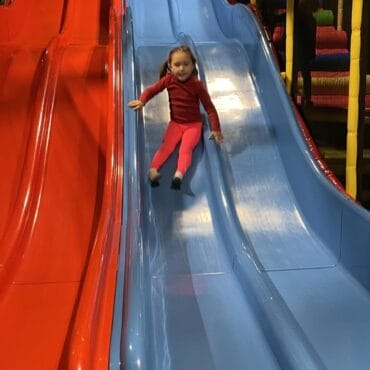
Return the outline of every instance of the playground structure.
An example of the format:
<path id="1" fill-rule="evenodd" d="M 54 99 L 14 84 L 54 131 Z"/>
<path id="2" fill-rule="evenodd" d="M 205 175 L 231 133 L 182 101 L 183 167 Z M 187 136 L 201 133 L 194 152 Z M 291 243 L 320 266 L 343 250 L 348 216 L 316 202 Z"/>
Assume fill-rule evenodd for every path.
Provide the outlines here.
<path id="1" fill-rule="evenodd" d="M 155 189 L 147 187 L 146 169 L 167 122 L 166 96 L 158 96 L 140 116 L 125 108 L 125 187 L 122 240 L 125 252 L 120 258 L 111 354 L 111 367 L 166 369 L 269 368 L 306 369 L 367 367 L 359 342 L 348 347 L 360 350 L 349 361 L 340 354 L 345 352 L 336 323 L 350 322 L 351 341 L 357 341 L 360 328 L 351 312 L 359 312 L 363 323 L 368 322 L 357 289 L 352 278 L 366 290 L 365 276 L 355 267 L 359 251 L 352 240 L 344 247 L 345 233 L 360 221 L 347 207 L 354 202 L 329 183 L 309 153 L 311 149 L 304 140 L 290 101 L 285 90 L 263 33 L 252 14 L 242 5 L 229 6 L 225 1 L 162 1 L 154 8 L 143 1 L 129 2 L 125 20 L 127 38 L 124 47 L 125 102 L 134 98 L 157 78 L 157 69 L 173 45 L 188 43 L 197 55 L 201 79 L 205 81 L 219 111 L 226 141 L 219 151 L 209 140 L 206 122 L 202 145 L 194 153 L 195 164 L 182 193 L 170 192 L 169 185 L 175 158 L 163 167 L 161 186 Z M 368 213 L 362 209 L 361 214 L 367 219 Z M 348 226 L 337 228 L 342 221 Z"/>
<path id="2" fill-rule="evenodd" d="M 1 283 L 0 320 L 2 324 L 1 369 L 177 369 L 282 369 L 365 369 L 369 362 L 369 252 L 370 220 L 368 212 L 352 201 L 312 154 L 316 148 L 303 138 L 309 138 L 285 90 L 264 35 L 251 12 L 240 6 L 231 6 L 222 0 L 159 1 L 154 8 L 151 1 L 131 1 L 121 10 L 120 2 L 68 0 L 51 5 L 49 1 L 17 1 L 0 11 L 1 39 L 1 91 L 2 136 L 3 182 L 1 223 Z M 226 142 L 219 150 L 209 139 L 206 121 L 203 141 L 194 154 L 194 164 L 180 193 L 168 189 L 175 158 L 164 166 L 161 187 L 152 190 L 147 184 L 146 172 L 149 159 L 159 142 L 168 119 L 164 94 L 150 104 L 141 116 L 127 109 L 127 102 L 157 78 L 157 68 L 173 45 L 186 42 L 197 53 L 199 69 L 219 112 Z"/>
<path id="3" fill-rule="evenodd" d="M 317 31 L 316 56 L 312 68 L 312 99 L 314 103 L 314 109 L 304 110 L 304 115 L 314 138 L 320 144 L 320 151 L 345 185 L 348 192 L 365 206 L 369 205 L 369 142 L 366 140 L 370 113 L 369 60 L 366 64 L 367 44 L 368 44 L 367 29 L 369 27 L 367 3 L 360 1 L 353 1 L 354 15 L 350 23 L 352 5 L 348 9 L 349 2 L 338 1 L 334 16 L 333 10 L 320 8 L 314 15 L 318 26 Z M 287 43 L 287 58 L 285 58 L 285 28 L 290 31 L 292 26 L 288 23 L 275 27 L 274 38 L 274 43 L 277 48 L 284 49 L 280 51 L 288 66 L 292 66 L 292 45 Z M 282 1 L 280 6 L 285 7 L 279 11 L 294 13 L 294 1 Z M 343 16 L 343 8 L 345 4 L 347 13 Z M 347 26 L 342 26 L 345 17 Z M 288 73 L 291 67 L 287 67 Z"/>

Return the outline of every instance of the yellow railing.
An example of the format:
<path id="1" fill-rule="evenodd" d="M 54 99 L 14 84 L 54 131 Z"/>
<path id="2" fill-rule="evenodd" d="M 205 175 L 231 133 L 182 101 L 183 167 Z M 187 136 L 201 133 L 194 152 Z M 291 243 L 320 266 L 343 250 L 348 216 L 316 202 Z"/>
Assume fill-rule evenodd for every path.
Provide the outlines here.
<path id="1" fill-rule="evenodd" d="M 348 103 L 347 130 L 346 168 L 346 190 L 352 197 L 356 198 L 357 186 L 357 171 L 356 167 L 357 163 L 358 129 L 359 114 L 360 74 L 361 34 L 362 15 L 363 5 L 363 0 L 352 0 L 352 27 L 351 36 L 350 59 L 349 99 Z"/>
<path id="2" fill-rule="evenodd" d="M 292 85 L 293 69 L 293 47 L 294 47 L 293 43 L 294 21 L 294 0 L 287 0 L 286 11 L 286 68 L 285 81 L 287 90 L 289 95 L 291 92 Z"/>
<path id="3" fill-rule="evenodd" d="M 337 30 L 342 30 L 343 18 L 343 0 L 338 0 L 337 17 Z"/>

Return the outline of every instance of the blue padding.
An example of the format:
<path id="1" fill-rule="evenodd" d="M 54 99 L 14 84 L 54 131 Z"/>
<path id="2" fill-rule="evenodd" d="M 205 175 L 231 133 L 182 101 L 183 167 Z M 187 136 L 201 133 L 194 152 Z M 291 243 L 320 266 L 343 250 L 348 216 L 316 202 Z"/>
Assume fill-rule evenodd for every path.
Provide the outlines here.
<path id="1" fill-rule="evenodd" d="M 349 53 L 341 53 L 337 54 L 325 54 L 317 55 L 314 60 L 313 66 L 313 70 L 320 71 L 349 71 L 350 57 Z"/>

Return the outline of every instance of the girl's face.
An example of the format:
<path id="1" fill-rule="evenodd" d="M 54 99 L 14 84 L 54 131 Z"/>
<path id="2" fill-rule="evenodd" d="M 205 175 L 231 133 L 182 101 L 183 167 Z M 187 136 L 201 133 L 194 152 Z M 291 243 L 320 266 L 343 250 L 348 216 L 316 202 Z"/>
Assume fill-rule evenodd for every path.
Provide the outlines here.
<path id="1" fill-rule="evenodd" d="M 194 67 L 191 57 L 189 54 L 181 51 L 178 51 L 173 53 L 169 62 L 169 67 L 172 73 L 176 76 L 179 81 L 185 81 L 192 75 Z"/>

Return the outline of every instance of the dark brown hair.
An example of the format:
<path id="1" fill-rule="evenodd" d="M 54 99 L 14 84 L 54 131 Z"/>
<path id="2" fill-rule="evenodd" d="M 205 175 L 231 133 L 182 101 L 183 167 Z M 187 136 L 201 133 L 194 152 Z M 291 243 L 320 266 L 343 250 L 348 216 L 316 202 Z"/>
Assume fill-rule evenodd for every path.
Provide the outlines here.
<path id="1" fill-rule="evenodd" d="M 167 60 L 163 63 L 160 69 L 160 78 L 161 78 L 166 75 L 169 69 L 169 64 L 171 63 L 172 55 L 177 52 L 181 52 L 185 53 L 189 55 L 194 66 L 192 74 L 194 76 L 198 76 L 198 70 L 196 66 L 196 58 L 189 46 L 185 45 L 181 45 L 179 46 L 174 48 L 170 50 Z"/>

